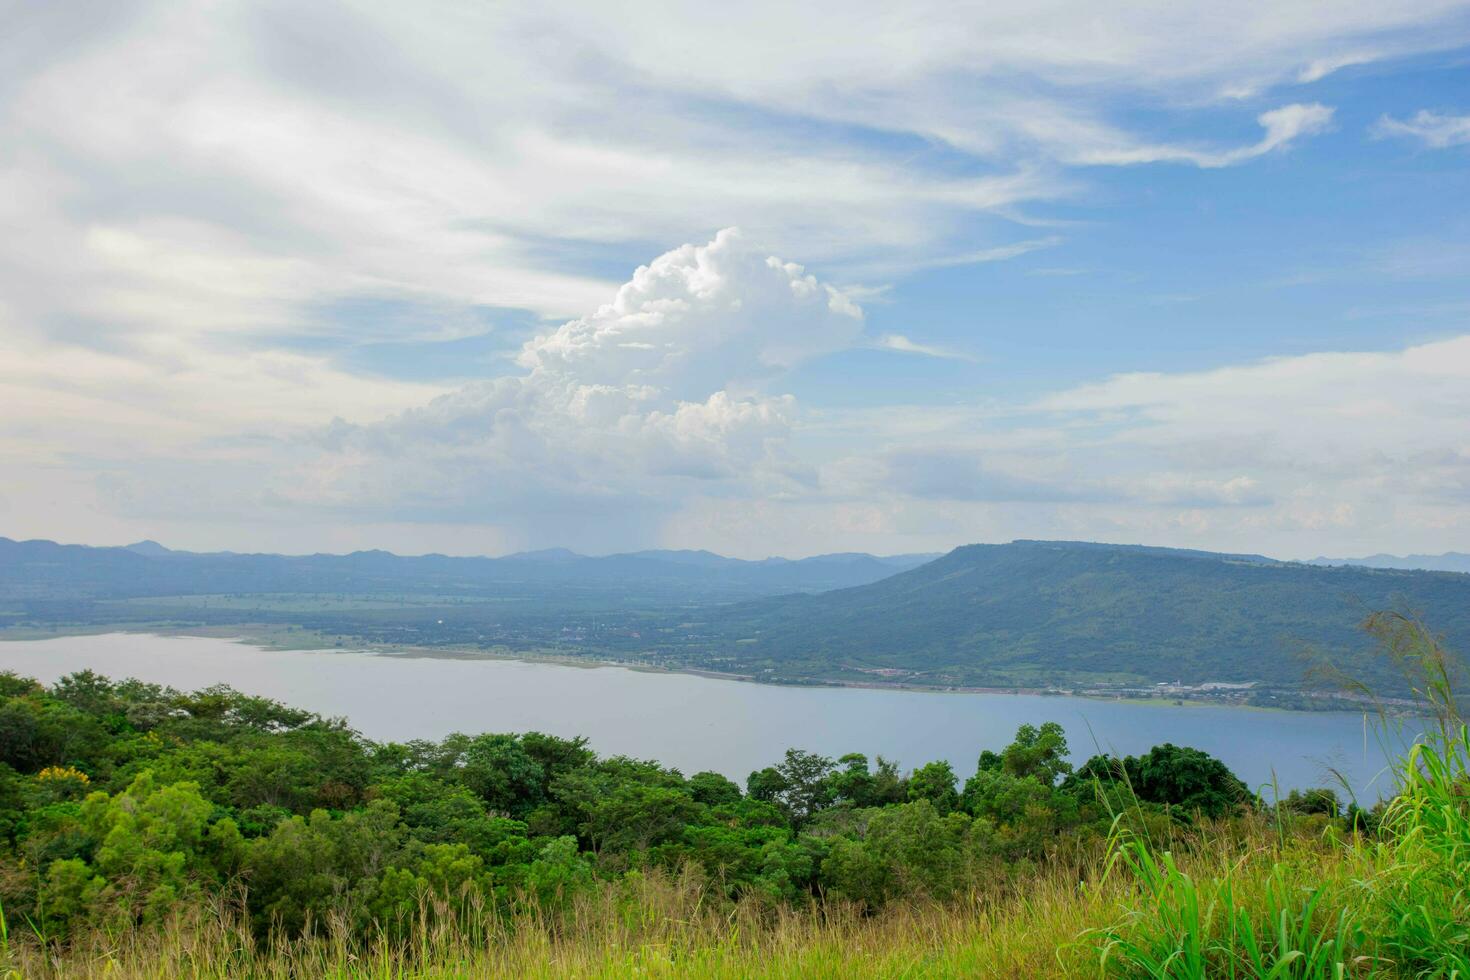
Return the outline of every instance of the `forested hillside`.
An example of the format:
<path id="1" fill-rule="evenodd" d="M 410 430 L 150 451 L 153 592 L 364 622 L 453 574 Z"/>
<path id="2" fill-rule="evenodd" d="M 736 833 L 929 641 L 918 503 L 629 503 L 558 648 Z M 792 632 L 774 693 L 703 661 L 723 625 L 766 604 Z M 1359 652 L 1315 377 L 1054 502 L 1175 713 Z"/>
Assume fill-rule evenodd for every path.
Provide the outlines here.
<path id="1" fill-rule="evenodd" d="M 1461 649 L 1470 641 L 1470 575 L 1312 566 L 1251 556 L 1066 542 L 1017 541 L 1010 544 L 964 546 L 935 561 L 870 585 L 817 595 L 781 597 L 726 607 L 698 626 L 697 644 L 735 670 L 785 677 L 874 679 L 873 670 L 902 670 L 915 683 L 1040 686 L 1054 684 L 1184 681 L 1299 683 L 1309 662 L 1326 658 L 1359 677 L 1389 685 L 1396 679 L 1383 663 L 1369 658 L 1370 643 L 1354 627 L 1371 609 L 1398 608 L 1421 613 Z"/>

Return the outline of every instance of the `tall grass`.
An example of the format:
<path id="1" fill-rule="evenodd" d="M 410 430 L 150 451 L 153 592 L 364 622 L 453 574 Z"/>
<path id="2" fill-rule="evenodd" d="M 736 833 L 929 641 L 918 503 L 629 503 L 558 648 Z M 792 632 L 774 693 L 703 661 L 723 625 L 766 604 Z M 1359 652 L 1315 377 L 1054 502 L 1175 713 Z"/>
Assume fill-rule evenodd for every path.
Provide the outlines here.
<path id="1" fill-rule="evenodd" d="M 1454 662 L 1437 638 L 1415 619 L 1393 614 L 1372 616 L 1365 625 L 1410 677 L 1432 723 L 1423 738 L 1409 749 L 1395 771 L 1396 789 L 1374 838 L 1327 829 L 1316 846 L 1280 832 L 1258 849 L 1201 874 L 1182 867 L 1173 856 L 1126 831 L 1120 818 L 1111 843 L 1107 874 L 1127 876 L 1139 890 L 1140 904 L 1113 923 L 1092 931 L 1102 974 L 1165 978 L 1246 977 L 1336 978 L 1374 976 L 1470 978 L 1470 736 L 1456 700 Z"/>
<path id="2" fill-rule="evenodd" d="M 164 926 L 92 932 L 58 947 L 0 923 L 0 977 L 234 978 L 641 977 L 953 977 L 1352 978 L 1372 976 L 1470 978 L 1470 735 L 1456 705 L 1449 658 L 1431 635 L 1413 620 L 1386 617 L 1370 623 L 1396 656 L 1422 671 L 1421 693 L 1434 723 L 1398 766 L 1396 792 L 1373 836 L 1326 821 L 1302 825 L 1270 811 L 1150 839 L 1140 812 L 1119 812 L 1105 858 L 1043 865 L 1023 879 L 998 880 L 955 903 L 904 903 L 873 916 L 834 901 L 793 908 L 752 899 L 730 904 L 711 890 L 700 873 L 635 875 L 578 896 L 564 909 L 500 914 L 469 899 L 457 902 L 424 897 L 415 922 L 363 944 L 352 939 L 347 923 L 330 918 L 315 924 L 303 938 L 256 941 L 235 900 L 177 909 Z"/>
<path id="3" fill-rule="evenodd" d="M 1024 895 L 975 895 L 957 904 L 913 904 L 870 917 L 843 905 L 791 910 L 752 902 L 730 908 L 708 901 L 698 877 L 652 875 L 584 897 L 567 914 L 483 918 L 472 928 L 426 907 L 422 929 L 409 942 L 373 941 L 363 948 L 351 942 L 343 925 L 325 921 L 312 937 L 258 946 L 227 905 L 180 910 L 164 928 L 85 936 L 57 955 L 35 944 L 17 944 L 8 965 L 26 977 L 256 977 L 270 980 L 307 977 L 707 977 L 1038 977 L 1087 972 L 1088 951 L 1074 941 L 1093 921 L 1121 912 L 1127 888 L 1111 885 L 1083 891 L 1073 876 L 1054 871 L 1030 881 Z"/>

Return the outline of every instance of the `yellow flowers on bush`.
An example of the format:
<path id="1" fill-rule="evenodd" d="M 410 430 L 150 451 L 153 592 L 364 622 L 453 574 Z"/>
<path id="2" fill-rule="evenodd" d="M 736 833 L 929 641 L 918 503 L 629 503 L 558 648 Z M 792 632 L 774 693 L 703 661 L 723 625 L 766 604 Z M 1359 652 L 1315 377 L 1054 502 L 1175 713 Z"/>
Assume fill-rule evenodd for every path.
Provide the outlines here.
<path id="1" fill-rule="evenodd" d="M 91 783 L 88 775 L 72 766 L 50 766 L 39 771 L 35 778 L 42 782 L 59 782 L 72 781 L 85 785 Z"/>

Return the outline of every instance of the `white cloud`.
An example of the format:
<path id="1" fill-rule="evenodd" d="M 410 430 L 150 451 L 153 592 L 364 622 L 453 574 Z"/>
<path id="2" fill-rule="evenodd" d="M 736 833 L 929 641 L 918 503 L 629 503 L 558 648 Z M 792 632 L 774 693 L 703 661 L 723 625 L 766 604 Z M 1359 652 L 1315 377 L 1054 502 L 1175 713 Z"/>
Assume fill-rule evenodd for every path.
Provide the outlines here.
<path id="1" fill-rule="evenodd" d="M 793 440 L 821 465 L 820 495 L 806 495 L 791 506 L 815 527 L 822 526 L 818 498 L 866 515 L 863 540 L 893 542 L 885 547 L 933 548 L 948 542 L 1029 536 L 1185 543 L 1228 551 L 1255 550 L 1288 557 L 1334 552 L 1354 541 L 1372 550 L 1444 547 L 1445 536 L 1470 532 L 1470 428 L 1470 339 L 1469 335 L 1397 351 L 1320 353 L 1269 359 L 1201 372 L 1123 374 L 1026 403 L 982 401 L 962 406 L 889 406 L 806 417 Z M 760 518 L 783 522 L 765 507 Z M 672 524 L 688 535 L 687 520 Z"/>
<path id="2" fill-rule="evenodd" d="M 814 476 L 787 453 L 786 443 L 798 412 L 794 398 L 765 391 L 767 384 L 804 360 L 853 346 L 862 339 L 863 311 L 840 291 L 806 273 L 801 266 L 770 257 L 727 228 L 706 245 L 678 247 L 637 270 L 609 304 L 527 342 L 517 360 L 524 374 L 472 384 L 373 424 L 337 423 L 320 437 L 321 455 L 278 490 L 301 507 L 350 510 L 381 517 L 410 511 L 423 519 L 456 520 L 474 514 L 514 523 L 523 536 L 550 535 L 575 512 L 586 523 L 609 522 L 599 533 L 582 527 L 583 539 L 608 546 L 636 544 L 618 515 L 625 509 L 676 507 L 693 482 L 705 493 L 785 492 L 809 486 Z"/>
<path id="3" fill-rule="evenodd" d="M 1042 249 L 1048 248 L 1059 244 L 1064 240 L 1059 236 L 1049 236 L 1044 238 L 1022 241 L 1009 244 L 968 251 L 913 263 L 915 267 L 934 268 L 946 268 L 1009 260 Z"/>
<path id="4" fill-rule="evenodd" d="M 566 542 L 561 524 L 630 521 L 626 540 L 652 539 L 680 508 L 741 499 L 869 536 L 963 526 L 976 515 L 937 498 L 833 501 L 881 478 L 881 461 L 851 449 L 983 418 L 984 473 L 1015 488 L 1067 478 L 1093 445 L 1045 421 L 993 431 L 1021 408 L 988 404 L 918 413 L 818 414 L 781 395 L 775 381 L 794 364 L 856 343 L 945 357 L 957 352 L 893 332 L 867 341 L 852 296 L 825 283 L 1014 257 L 1056 243 L 1052 237 L 1015 242 L 1014 225 L 1046 224 L 1045 205 L 1087 199 L 1076 165 L 1237 165 L 1290 147 L 1330 125 L 1331 109 L 1312 102 L 1278 106 L 1274 86 L 1312 82 L 1345 65 L 1463 43 L 1465 3 L 1296 0 L 1223 5 L 1152 2 L 1121 7 L 1102 18 L 1079 0 L 984 3 L 761 2 L 715 13 L 698 5 L 138 3 L 107 4 L 83 18 L 28 4 L 0 40 L 0 223 L 19 232 L 0 237 L 0 467 L 30 488 L 0 501 L 0 517 L 23 527 L 51 496 L 110 529 L 126 514 L 248 527 L 305 503 L 348 519 L 498 528 L 525 521 L 528 535 Z M 512 307 L 563 326 L 529 342 L 509 375 L 459 389 L 362 377 L 284 337 L 369 334 L 375 328 L 319 310 L 364 297 L 414 303 L 447 315 L 405 320 L 379 339 L 448 339 L 478 330 L 467 308 Z M 1281 477 L 1224 465 L 1190 485 L 1163 461 L 1099 490 L 1131 500 L 1280 498 Z M 809 261 L 822 280 L 726 239 L 664 255 L 611 296 L 633 259 L 733 223 L 777 253 Z M 1173 130 L 1257 117 L 1259 141 L 1186 143 Z M 1144 409 L 1078 410 L 1077 431 Z M 1455 117 L 1422 114 L 1395 126 L 1437 133 Z M 967 452 L 975 431 L 940 431 L 941 446 Z M 343 419 L 318 447 L 300 437 Z M 69 526 L 59 503 L 40 531 Z M 322 545 L 348 532 L 323 526 Z"/>
<path id="5" fill-rule="evenodd" d="M 1346 68 L 1372 63 L 1383 58 L 1383 52 L 1367 50 L 1365 51 L 1347 51 L 1327 57 L 1314 59 L 1300 70 L 1297 76 L 1297 82 L 1304 84 L 1310 84 Z"/>
<path id="6" fill-rule="evenodd" d="M 1377 138 L 1394 137 L 1407 137 L 1417 139 L 1432 148 L 1444 148 L 1470 144 L 1470 115 L 1455 116 L 1423 109 L 1407 120 L 1398 120 L 1385 115 L 1373 127 L 1372 132 Z"/>
<path id="7" fill-rule="evenodd" d="M 975 361 L 974 356 L 965 353 L 934 345 L 918 343 L 901 334 L 887 333 L 879 336 L 873 340 L 872 345 L 877 348 L 950 360 Z"/>
<path id="8" fill-rule="evenodd" d="M 847 295 L 807 274 L 801 266 L 776 259 L 748 246 L 737 229 L 724 229 L 708 245 L 680 247 L 639 268 L 610 303 L 528 343 L 517 362 L 538 378 L 573 379 L 579 384 L 654 385 L 661 389 L 701 395 L 728 384 L 747 385 L 812 357 L 853 345 L 861 331 L 862 311 Z"/>
<path id="9" fill-rule="evenodd" d="M 1135 482 L 1144 497 L 1160 472 L 1218 481 L 1221 502 L 1278 502 L 1277 516 L 1307 508 L 1372 515 L 1383 501 L 1422 514 L 1456 512 L 1470 499 L 1470 435 L 1463 421 L 1470 416 L 1470 335 L 1391 352 L 1329 352 L 1281 358 L 1197 373 L 1123 375 L 1054 395 L 1033 406 L 1066 426 L 1069 454 L 1104 473 L 1116 469 L 1124 483 Z"/>
<path id="10" fill-rule="evenodd" d="M 1329 127 L 1334 112 L 1332 108 L 1316 103 L 1287 105 L 1261 114 L 1257 121 L 1266 131 L 1258 143 L 1227 150 L 1208 150 L 1168 144 L 1136 145 L 1082 149 L 1072 158 L 1076 163 L 1089 164 L 1123 165 L 1163 162 L 1189 163 L 1204 168 L 1219 168 L 1233 165 L 1284 149 L 1300 138 L 1320 133 Z"/>
<path id="11" fill-rule="evenodd" d="M 1142 4 L 1099 19 L 1073 0 L 957 8 L 950 5 L 757 4 L 715 19 L 693 9 L 585 4 L 403 5 L 171 4 L 127 3 L 84 25 L 28 8 L 7 55 L 0 96 L 0 182 L 30 233 L 0 254 L 0 288 L 22 317 L 106 318 L 110 330 L 257 331 L 299 321 L 300 305 L 333 296 L 388 295 L 527 309 L 554 318 L 588 310 L 612 283 L 559 257 L 581 245 L 638 249 L 736 222 L 779 251 L 828 265 L 862 263 L 897 271 L 939 254 L 982 262 L 995 247 L 956 246 L 980 214 L 1003 220 L 1080 190 L 1060 169 L 1067 164 L 1182 162 L 1214 167 L 1244 162 L 1320 130 L 1327 110 L 1304 104 L 1264 113 L 1265 138 L 1235 149 L 1175 145 L 1119 126 L 1110 107 L 1120 101 L 1169 109 L 1205 104 L 1231 83 L 1267 86 L 1304 70 L 1453 44 L 1462 4 L 1440 0 L 1406 6 L 1360 3 Z M 965 168 L 929 167 L 911 152 L 915 141 L 939 140 L 973 158 Z M 900 138 L 890 149 L 813 120 L 888 130 Z"/>
<path id="12" fill-rule="evenodd" d="M 348 521 L 402 537 L 410 523 L 481 530 L 462 539 L 513 547 L 571 541 L 609 550 L 657 540 L 751 554 L 778 539 L 793 553 L 843 544 L 892 551 L 1019 535 L 1186 541 L 1205 547 L 1307 555 L 1346 541 L 1381 550 L 1387 527 L 1397 541 L 1420 542 L 1465 528 L 1470 490 L 1470 336 L 1387 352 L 1322 352 L 1195 372 L 1121 374 L 1024 404 L 978 398 L 966 405 L 812 409 L 779 392 L 783 373 L 807 360 L 864 343 L 862 312 L 840 291 L 728 230 L 704 245 L 676 248 L 639 269 L 603 307 L 526 342 L 515 374 L 439 393 L 422 386 L 356 384 L 310 358 L 241 364 L 194 359 L 189 347 L 154 353 L 152 370 L 73 352 L 52 359 L 35 350 L 0 374 L 0 381 L 38 401 L 51 427 L 30 433 L 11 425 L 0 450 L 22 460 L 37 435 L 67 452 L 31 457 L 27 472 L 73 472 L 78 453 L 105 475 L 91 507 L 145 521 L 315 515 L 329 537 Z M 301 433 L 336 407 L 347 418 L 305 440 Z M 38 490 L 22 480 L 8 491 L 14 506 L 35 499 Z M 210 404 L 210 391 L 220 392 L 217 418 L 190 408 Z M 890 334 L 887 348 L 932 351 Z M 355 402 L 323 402 L 344 389 L 356 392 Z M 240 415 L 236 400 L 257 406 Z"/>
<path id="13" fill-rule="evenodd" d="M 1391 352 L 1327 352 L 1278 358 L 1202 372 L 1177 374 L 1143 373 L 1121 375 L 1049 397 L 1036 405 L 1041 410 L 1130 420 L 1129 432 L 1140 441 L 1171 441 L 1177 434 L 1189 439 L 1232 433 L 1248 438 L 1257 433 L 1271 433 L 1270 442 L 1282 446 L 1297 458 L 1341 459 L 1390 450 L 1398 452 L 1461 445 L 1470 437 L 1462 423 L 1470 414 L 1470 335 L 1466 336 Z"/>

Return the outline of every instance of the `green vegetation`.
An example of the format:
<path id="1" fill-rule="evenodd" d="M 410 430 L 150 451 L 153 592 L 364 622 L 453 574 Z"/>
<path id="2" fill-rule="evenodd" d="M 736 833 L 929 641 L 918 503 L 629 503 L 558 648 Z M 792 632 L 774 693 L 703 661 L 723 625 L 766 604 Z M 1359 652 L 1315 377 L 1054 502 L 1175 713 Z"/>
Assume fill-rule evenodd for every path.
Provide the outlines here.
<path id="1" fill-rule="evenodd" d="M 964 780 L 943 762 L 904 773 L 892 762 L 853 755 L 834 760 L 796 750 L 739 785 L 714 772 L 684 776 L 651 762 L 595 755 L 583 742 L 538 734 L 453 736 L 436 743 L 370 744 L 339 723 L 221 688 L 191 694 L 79 673 L 47 689 L 12 675 L 0 675 L 0 898 L 4 905 L 0 966 L 22 976 L 789 976 L 793 975 L 1451 977 L 1470 971 L 1470 736 L 1456 711 L 1446 654 L 1415 621 L 1384 615 L 1369 626 L 1399 662 L 1425 668 L 1416 687 L 1438 722 L 1401 765 L 1396 795 L 1367 811 L 1316 788 L 1264 804 L 1209 755 L 1166 744 L 1135 758 L 1094 757 L 1074 768 L 1058 725 L 1023 726 L 1010 746 L 982 752 Z"/>
<path id="2" fill-rule="evenodd" d="M 1382 696 L 1407 694 L 1351 625 L 1372 609 L 1409 609 L 1435 623 L 1455 646 L 1470 647 L 1470 574 L 1288 564 L 1256 556 L 1065 542 L 1019 542 L 964 547 L 933 561 L 844 556 L 785 563 L 739 562 L 714 556 L 655 553 L 572 560 L 563 555 L 507 559 L 403 558 L 378 552 L 315 556 L 139 554 L 126 550 L 0 540 L 0 637 L 41 637 L 56 629 L 207 630 L 281 638 L 297 646 L 367 644 L 460 656 L 472 652 L 608 659 L 663 668 L 708 670 L 779 683 L 829 682 L 947 687 L 1147 689 L 1157 683 L 1254 682 L 1252 690 L 1199 695 L 1283 707 L 1323 707 L 1301 684 L 1310 662 L 1328 663 L 1370 682 Z"/>
<path id="3" fill-rule="evenodd" d="M 730 670 L 775 679 L 899 680 L 908 684 L 1015 687 L 1223 682 L 1253 682 L 1297 688 L 1311 663 L 1326 661 L 1373 685 L 1380 694 L 1408 693 L 1353 624 L 1374 609 L 1404 608 L 1436 624 L 1456 647 L 1470 647 L 1470 576 L 1448 573 L 1317 567 L 1255 557 L 1067 542 L 1020 542 L 962 547 L 931 563 L 866 586 L 818 594 L 757 600 L 723 608 L 693 630 L 688 646 Z M 896 676 L 872 674 L 875 669 L 902 672 Z"/>
<path id="4" fill-rule="evenodd" d="M 63 941 L 81 931 L 156 923 L 183 899 L 218 898 L 237 885 L 257 937 L 308 933 L 311 922 L 338 916 L 355 938 L 407 932 L 426 895 L 512 914 L 557 908 L 594 886 L 635 875 L 697 873 L 718 900 L 798 907 L 825 895 L 873 910 L 916 896 L 947 901 L 1064 847 L 1075 853 L 1104 841 L 1112 819 L 1086 779 L 1068 778 L 1067 745 L 1059 725 L 1023 726 L 1010 748 L 982 754 L 976 772 L 961 784 L 947 762 L 930 763 L 905 776 L 888 760 L 849 755 L 838 761 L 793 749 L 778 764 L 751 774 L 744 789 L 714 771 L 688 777 L 652 762 L 596 755 L 583 741 L 538 734 L 453 735 L 437 743 L 373 744 L 339 723 L 220 687 L 190 694 L 80 672 L 47 689 L 12 675 L 0 675 L 0 822 L 12 855 L 0 879 L 0 895 L 11 921 L 25 921 L 39 937 Z M 1152 762 L 1163 787 L 1140 811 L 1156 822 L 1240 813 L 1251 803 L 1236 779 L 1216 761 L 1168 754 Z M 1098 758 L 1083 771 L 1133 771 L 1135 761 Z"/>

